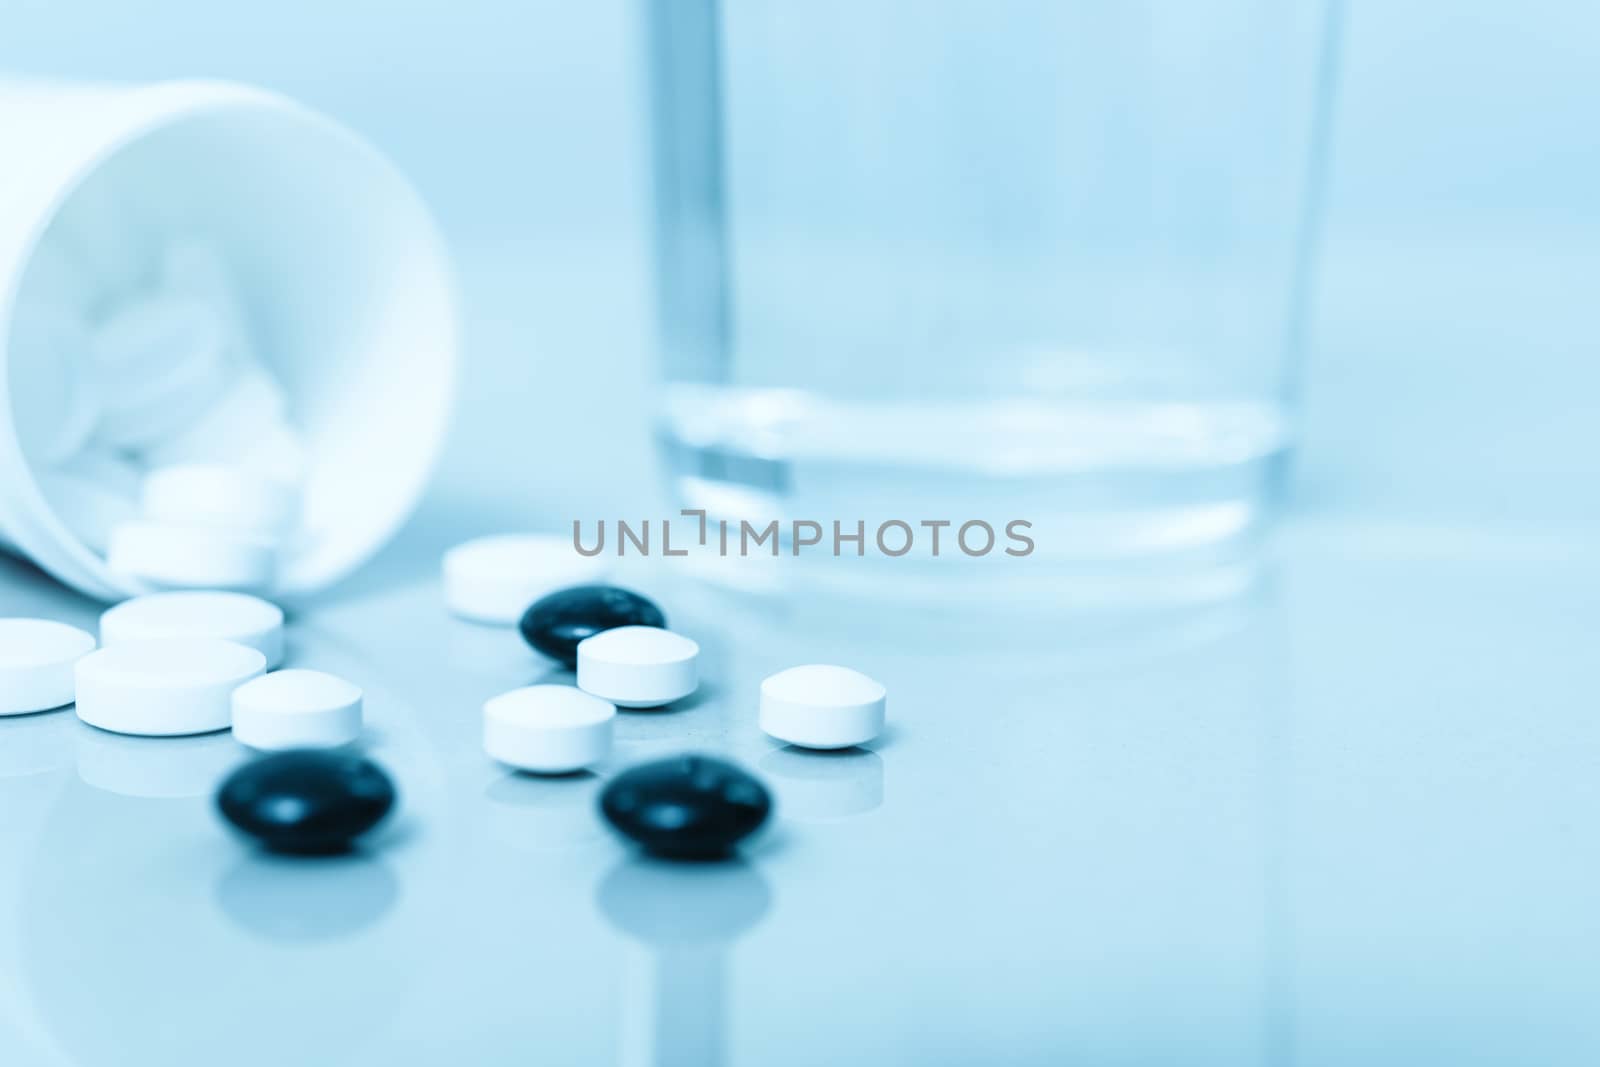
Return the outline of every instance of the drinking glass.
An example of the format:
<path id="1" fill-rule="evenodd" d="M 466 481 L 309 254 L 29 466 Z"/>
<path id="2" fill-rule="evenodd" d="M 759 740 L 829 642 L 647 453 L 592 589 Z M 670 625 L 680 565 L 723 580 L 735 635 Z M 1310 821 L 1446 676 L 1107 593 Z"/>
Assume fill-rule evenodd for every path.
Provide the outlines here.
<path id="1" fill-rule="evenodd" d="M 1331 94 L 1336 0 L 1001 0 L 910 3 L 814 0 L 805 4 L 689 2 L 646 5 L 662 378 L 659 436 L 671 487 L 680 504 L 728 522 L 780 520 L 784 566 L 894 586 L 944 581 L 977 561 L 949 544 L 960 523 L 1027 521 L 1027 556 L 985 555 L 986 575 L 1142 596 L 1213 595 L 1219 566 L 1247 556 L 1276 505 L 1278 473 L 1294 441 L 1296 383 Z M 867 557 L 793 546 L 792 519 L 867 524 Z M 874 528 L 898 518 L 921 536 L 906 556 L 875 551 Z M 951 520 L 940 559 L 932 558 L 922 520 Z"/>

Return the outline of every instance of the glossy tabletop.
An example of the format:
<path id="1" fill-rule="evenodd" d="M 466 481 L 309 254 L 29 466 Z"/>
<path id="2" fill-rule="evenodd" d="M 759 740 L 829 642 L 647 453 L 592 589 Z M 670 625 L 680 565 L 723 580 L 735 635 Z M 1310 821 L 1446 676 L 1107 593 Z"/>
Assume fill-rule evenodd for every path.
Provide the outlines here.
<path id="1" fill-rule="evenodd" d="M 0 1062 L 10 1067 L 118 1064 L 1158 1064 L 1592 1064 L 1600 1053 L 1600 853 L 1596 844 L 1600 725 L 1594 693 L 1600 574 L 1592 539 L 1555 530 L 1499 534 L 1333 522 L 1286 524 L 1249 589 L 1225 602 L 1103 631 L 970 603 L 918 609 L 841 604 L 818 593 L 735 597 L 657 563 L 625 575 L 704 648 L 702 692 L 671 710 L 623 714 L 614 759 L 595 773 L 547 780 L 508 772 L 481 752 L 479 707 L 486 696 L 539 679 L 567 680 L 507 630 L 457 621 L 442 610 L 436 562 L 454 519 L 437 508 L 346 587 L 291 612 L 289 663 L 343 673 L 367 690 L 370 750 L 401 787 L 399 816 L 358 856 L 304 861 L 265 858 L 228 834 L 211 808 L 214 785 L 246 752 L 226 734 L 156 741 L 100 733 L 64 711 L 0 720 Z M 618 766 L 685 749 L 725 753 L 763 777 L 778 798 L 776 821 L 738 863 L 671 865 L 637 858 L 596 817 L 596 792 Z M 891 731 L 869 748 L 811 755 L 770 742 L 754 725 L 759 679 L 783 667 L 820 660 L 854 665 L 888 685 Z M 39 614 L 92 626 L 98 610 L 20 563 L 0 557 L 0 615 Z"/>

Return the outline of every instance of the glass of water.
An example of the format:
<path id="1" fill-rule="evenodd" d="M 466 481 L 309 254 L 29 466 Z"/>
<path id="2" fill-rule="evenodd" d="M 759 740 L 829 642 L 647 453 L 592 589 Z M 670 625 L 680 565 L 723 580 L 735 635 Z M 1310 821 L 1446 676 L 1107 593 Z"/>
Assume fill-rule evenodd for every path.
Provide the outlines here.
<path id="1" fill-rule="evenodd" d="M 944 584 L 966 573 L 1114 598 L 1209 597 L 1232 589 L 1275 502 L 1277 473 L 1294 440 L 1294 396 L 1330 91 L 1335 0 L 997 0 L 993 2 L 748 4 L 696 0 L 647 6 L 662 354 L 661 444 L 676 500 L 719 521 L 780 525 L 777 565 L 879 586 Z M 981 527 L 957 544 L 954 535 L 974 520 L 997 532 L 990 552 Z M 849 537 L 864 522 L 864 551 Z"/>

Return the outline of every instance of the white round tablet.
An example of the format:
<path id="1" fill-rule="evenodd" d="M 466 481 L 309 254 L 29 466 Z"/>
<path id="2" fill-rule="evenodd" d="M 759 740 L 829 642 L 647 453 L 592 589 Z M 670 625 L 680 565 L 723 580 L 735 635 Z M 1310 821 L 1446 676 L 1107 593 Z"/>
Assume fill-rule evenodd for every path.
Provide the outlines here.
<path id="1" fill-rule="evenodd" d="M 783 670 L 763 680 L 760 689 L 759 726 L 773 738 L 802 747 L 818 749 L 839 749 L 866 743 L 882 733 L 886 714 L 886 689 L 862 673 L 836 665 L 803 665 Z"/>
<path id="2" fill-rule="evenodd" d="M 77 628 L 54 621 L 31 618 L 0 618 L 0 716 L 30 713 L 61 707 L 74 702 L 74 664 L 96 647 L 93 636 Z"/>
<path id="3" fill-rule="evenodd" d="M 100 618 L 100 639 L 103 646 L 130 641 L 178 637 L 209 637 L 232 641 L 258 650 L 265 656 L 267 669 L 275 669 L 282 661 L 284 648 L 283 613 L 275 604 L 245 593 L 209 590 L 159 592 L 133 598 L 106 610 Z"/>
<path id="4" fill-rule="evenodd" d="M 141 496 L 142 513 L 146 519 L 200 526 L 216 526 L 258 534 L 269 538 L 283 535 L 297 521 L 298 503 L 296 493 L 286 485 L 236 465 L 203 462 L 179 464 L 153 469 L 144 478 Z"/>
<path id="5" fill-rule="evenodd" d="M 698 684 L 698 644 L 692 640 L 664 629 L 644 626 L 625 626 L 603 631 L 580 642 L 577 647 L 577 684 L 583 690 L 619 706 L 631 708 L 660 706 L 682 698 L 694 692 Z"/>
<path id="6" fill-rule="evenodd" d="M 77 715 L 86 723 L 112 732 L 153 736 L 182 735 L 228 729 L 231 719 L 231 697 L 236 688 L 265 671 L 265 658 L 259 651 L 233 642 L 210 638 L 168 638 L 156 640 L 126 642 L 101 649 L 79 659 L 75 669 Z"/>
<path id="7" fill-rule="evenodd" d="M 452 613 L 471 620 L 495 624 L 514 624 L 534 601 L 548 593 L 565 586 L 585 584 L 603 577 L 610 565 L 599 558 L 581 556 L 568 538 L 546 534 L 506 534 L 478 538 L 456 546 L 444 553 L 442 569 L 446 606 Z"/>
<path id="8" fill-rule="evenodd" d="M 114 571 L 159 585 L 182 588 L 259 589 L 270 586 L 276 572 L 277 548 L 271 540 L 240 531 L 147 520 L 131 520 L 114 525 L 108 538 L 107 565 Z"/>
<path id="9" fill-rule="evenodd" d="M 569 773 L 604 760 L 610 754 L 616 709 L 607 701 L 566 685 L 535 685 L 516 689 L 490 699 L 484 705 L 484 749 L 492 758 L 522 770 L 548 774 Z"/>
<path id="10" fill-rule="evenodd" d="M 271 750 L 307 747 L 334 747 L 356 741 L 361 734 L 363 690 L 338 676 L 315 670 L 291 669 L 272 672 L 251 680 L 234 691 L 232 698 L 232 724 L 235 737 L 242 743 L 258 749 Z"/>

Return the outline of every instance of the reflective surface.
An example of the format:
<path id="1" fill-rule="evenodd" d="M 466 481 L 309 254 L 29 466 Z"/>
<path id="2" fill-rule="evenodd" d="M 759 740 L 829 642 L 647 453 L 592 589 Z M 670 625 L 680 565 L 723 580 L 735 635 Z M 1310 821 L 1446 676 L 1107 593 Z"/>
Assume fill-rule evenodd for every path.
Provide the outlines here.
<path id="1" fill-rule="evenodd" d="M 436 581 L 438 542 L 471 518 L 438 510 L 341 593 L 291 611 L 289 662 L 348 675 L 368 690 L 369 749 L 400 785 L 399 812 L 364 853 L 339 859 L 287 860 L 250 852 L 213 814 L 210 789 L 244 753 L 227 735 L 158 741 L 105 735 L 60 712 L 0 721 L 0 1060 L 10 1067 L 116 1064 L 883 1064 L 887 1063 L 1590 1064 L 1600 1052 L 1600 917 L 1594 829 L 1600 725 L 1591 699 L 1600 571 L 1586 539 L 1333 524 L 1289 526 L 1252 589 L 1219 605 L 1103 633 L 1008 616 L 1002 605 L 865 611 L 805 595 L 741 598 L 694 583 L 667 561 L 641 561 L 621 578 L 659 601 L 703 648 L 704 691 L 676 709 L 623 714 L 614 761 L 591 774 L 540 780 L 494 766 L 479 749 L 481 700 L 514 685 L 571 678 L 532 654 L 514 633 L 447 617 Z M 777 798 L 774 823 L 735 864 L 671 865 L 640 859 L 603 828 L 593 805 L 617 768 L 686 748 L 725 754 L 761 776 Z M 880 678 L 889 688 L 891 732 L 867 749 L 820 756 L 773 744 L 755 729 L 757 683 L 771 671 L 806 661 L 842 661 Z M 0 611 L 90 624 L 98 612 L 18 563 L 0 559 Z"/>

